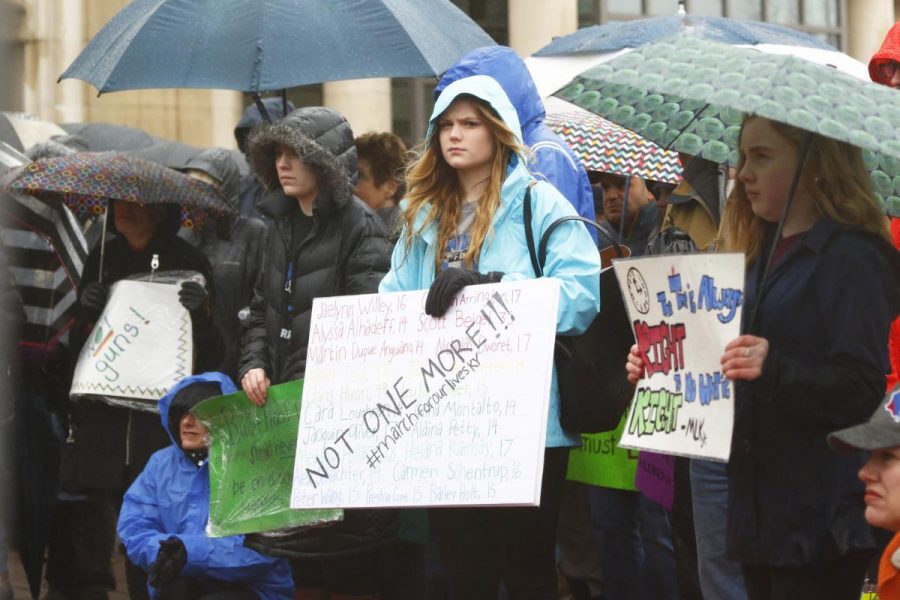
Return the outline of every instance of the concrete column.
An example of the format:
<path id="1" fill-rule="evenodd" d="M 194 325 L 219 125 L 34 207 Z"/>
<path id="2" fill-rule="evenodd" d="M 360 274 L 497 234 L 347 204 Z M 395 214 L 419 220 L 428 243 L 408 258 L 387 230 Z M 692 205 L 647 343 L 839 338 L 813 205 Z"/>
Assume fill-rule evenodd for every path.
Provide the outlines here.
<path id="1" fill-rule="evenodd" d="M 84 7 L 81 0 L 59 0 L 60 4 L 59 18 L 55 22 L 56 31 L 59 41 L 57 55 L 59 59 L 55 67 L 58 72 L 51 76 L 52 85 L 56 86 L 57 100 L 49 119 L 59 123 L 74 122 L 83 122 L 85 113 L 85 84 L 76 80 L 66 79 L 56 84 L 57 78 L 75 59 L 87 43 L 83 19 Z"/>
<path id="2" fill-rule="evenodd" d="M 895 0 L 851 0 L 846 3 L 848 12 L 847 19 L 848 42 L 847 46 L 848 54 L 864 63 L 868 64 L 872 54 L 879 48 L 891 26 L 895 23 Z"/>
<path id="3" fill-rule="evenodd" d="M 508 0 L 509 38 L 511 47 L 522 56 L 526 57 L 551 42 L 553 37 L 572 33 L 578 29 L 578 0 Z"/>
<path id="4" fill-rule="evenodd" d="M 211 105 L 211 145 L 217 147 L 238 148 L 234 136 L 234 128 L 243 112 L 243 102 L 242 93 L 224 90 L 212 90 L 210 99 Z"/>
<path id="5" fill-rule="evenodd" d="M 345 116 L 350 123 L 355 136 L 371 131 L 384 132 L 392 132 L 391 80 L 386 78 L 371 78 L 367 79 L 327 82 L 323 84 L 323 104 L 336 110 Z"/>

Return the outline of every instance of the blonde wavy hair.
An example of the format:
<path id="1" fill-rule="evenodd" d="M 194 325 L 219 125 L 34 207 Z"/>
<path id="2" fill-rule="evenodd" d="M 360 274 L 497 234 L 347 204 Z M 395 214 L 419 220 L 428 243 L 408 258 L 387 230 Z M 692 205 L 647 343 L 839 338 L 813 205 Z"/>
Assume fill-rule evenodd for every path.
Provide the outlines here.
<path id="1" fill-rule="evenodd" d="M 406 176 L 408 188 L 404 221 L 407 233 L 406 242 L 407 253 L 411 249 L 414 237 L 419 236 L 433 221 L 438 224 L 437 251 L 435 255 L 435 273 L 440 271 L 442 251 L 457 233 L 465 197 L 456 170 L 445 161 L 440 146 L 440 119 L 443 114 L 434 119 L 434 129 L 419 151 L 419 157 L 409 165 Z M 495 149 L 492 161 L 489 181 L 477 203 L 475 216 L 471 231 L 471 242 L 464 256 L 464 266 L 472 268 L 486 239 L 490 237 L 493 217 L 500 204 L 500 194 L 508 166 L 514 155 L 524 162 L 525 149 L 513 132 L 494 111 L 491 107 L 479 98 L 469 95 L 460 95 L 453 103 L 461 99 L 467 99 L 472 101 L 480 118 L 492 133 Z M 414 229 L 418 214 L 424 210 L 428 211 L 418 229 Z"/>
<path id="2" fill-rule="evenodd" d="M 806 159 L 803 165 L 798 190 L 805 190 L 812 195 L 818 212 L 829 220 L 878 235 L 890 241 L 887 221 L 873 191 L 871 179 L 863 163 L 861 151 L 858 147 L 778 122 L 769 120 L 773 129 L 787 140 L 798 151 L 807 135 L 812 135 Z M 748 266 L 761 255 L 767 222 L 754 214 L 739 174 L 745 160 L 742 156 L 737 166 L 738 177 L 726 205 L 723 227 L 723 242 L 720 248 L 726 251 L 745 251 Z M 749 115 L 743 120 L 742 129 L 753 119 L 763 119 L 755 115 Z"/>

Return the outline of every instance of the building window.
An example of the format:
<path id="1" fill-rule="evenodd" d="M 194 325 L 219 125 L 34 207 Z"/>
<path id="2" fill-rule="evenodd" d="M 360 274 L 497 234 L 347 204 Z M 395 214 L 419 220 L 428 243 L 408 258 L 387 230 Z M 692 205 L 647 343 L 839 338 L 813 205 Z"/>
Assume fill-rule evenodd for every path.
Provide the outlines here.
<path id="1" fill-rule="evenodd" d="M 307 106 L 321 106 L 323 103 L 323 88 L 322 84 L 312 84 L 287 89 L 287 94 L 288 100 L 294 105 L 295 109 Z M 253 97 L 249 94 L 243 93 L 245 108 L 253 103 Z M 264 93 L 260 95 L 264 98 L 269 97 L 274 97 L 281 98 L 280 93 Z"/>
<path id="2" fill-rule="evenodd" d="M 403 139 L 408 148 L 414 148 L 423 141 L 433 106 L 433 92 L 437 82 L 434 78 L 397 78 L 392 80 L 392 128 L 394 133 Z"/>
<path id="3" fill-rule="evenodd" d="M 844 50 L 846 38 L 846 12 L 848 0 L 684 0 L 687 13 L 704 16 L 721 16 L 738 19 L 764 21 L 784 25 L 812 34 L 840 50 Z M 661 16 L 673 14 L 676 3 L 672 0 L 579 0 L 579 27 L 602 23 L 624 21 L 649 16 Z"/>

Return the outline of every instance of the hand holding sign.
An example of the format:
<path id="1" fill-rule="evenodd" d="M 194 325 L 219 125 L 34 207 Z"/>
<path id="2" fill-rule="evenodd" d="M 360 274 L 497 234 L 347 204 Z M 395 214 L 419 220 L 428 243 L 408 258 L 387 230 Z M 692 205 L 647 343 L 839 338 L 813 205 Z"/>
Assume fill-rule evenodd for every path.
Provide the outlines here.
<path id="1" fill-rule="evenodd" d="M 769 344 L 765 338 L 749 335 L 742 335 L 727 344 L 721 360 L 723 372 L 728 379 L 734 380 L 738 379 L 747 380 L 753 380 L 761 376 L 764 362 L 768 354 Z"/>
<path id="2" fill-rule="evenodd" d="M 423 314 L 426 291 L 316 299 L 314 303 L 291 506 L 295 508 L 482 505 L 534 505 L 539 502 L 558 300 L 558 281 L 546 279 L 463 287 L 453 298 L 441 320 Z"/>
<path id="3" fill-rule="evenodd" d="M 122 280 L 111 286 L 108 299 L 103 284 L 88 285 L 84 293 L 90 303 L 101 304 L 102 311 L 79 356 L 70 393 L 74 395 L 96 395 L 108 403 L 149 411 L 156 410 L 156 403 L 172 386 L 191 372 L 193 357 L 192 323 L 189 314 L 178 300 L 178 292 L 181 281 L 176 279 L 174 283 Z M 166 281 L 159 273 L 156 278 Z"/>

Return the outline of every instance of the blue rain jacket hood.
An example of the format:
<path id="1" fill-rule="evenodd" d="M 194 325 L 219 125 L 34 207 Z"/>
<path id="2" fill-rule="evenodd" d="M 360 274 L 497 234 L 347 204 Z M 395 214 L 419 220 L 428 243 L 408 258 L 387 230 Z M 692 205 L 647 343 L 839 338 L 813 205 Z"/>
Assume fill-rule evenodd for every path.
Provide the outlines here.
<path id="1" fill-rule="evenodd" d="M 492 235 L 485 241 L 478 258 L 478 270 L 484 273 L 494 271 L 504 273 L 503 282 L 535 278 L 525 240 L 523 207 L 526 192 L 530 186 L 533 212 L 531 225 L 536 241 L 551 223 L 561 217 L 575 214 L 574 209 L 553 186 L 544 181 L 535 181 L 522 161 L 513 157 L 501 189 L 501 199 L 492 223 Z M 584 225 L 578 221 L 564 224 L 550 236 L 544 274 L 560 282 L 560 295 L 557 319 L 557 333 L 573 335 L 583 332 L 596 316 L 600 305 L 599 282 L 600 261 L 597 249 Z M 438 234 L 437 224 L 433 222 L 421 229 L 430 207 L 424 204 L 417 214 L 413 229 L 417 233 L 408 251 L 405 243 L 410 231 L 405 227 L 393 252 L 391 269 L 379 285 L 379 293 L 428 289 L 435 277 L 435 257 Z M 521 141 L 521 130 L 516 110 L 497 81 L 485 74 L 458 80 L 448 85 L 436 102 L 427 133 L 429 139 L 434 132 L 437 119 L 455 99 L 461 96 L 472 96 L 488 103 Z M 574 446 L 580 443 L 580 437 L 563 431 L 560 425 L 556 373 L 554 368 L 551 388 L 547 427 L 546 447 Z M 400 207 L 406 209 L 405 200 Z"/>
<path id="2" fill-rule="evenodd" d="M 435 100 L 452 83 L 460 79 L 477 75 L 486 75 L 496 79 L 514 107 L 521 127 L 523 143 L 531 150 L 528 167 L 535 177 L 549 181 L 573 206 L 579 215 L 596 221 L 592 190 L 586 173 L 580 161 L 563 140 L 544 123 L 545 111 L 543 103 L 532 78 L 524 62 L 511 48 L 504 46 L 489 46 L 476 49 L 466 54 L 459 62 L 444 73 L 435 89 Z M 592 228 L 590 232 L 596 243 L 598 234 Z"/>
<path id="3" fill-rule="evenodd" d="M 212 579 L 245 586 L 262 600 L 288 600 L 293 598 L 293 584 L 288 560 L 263 555 L 244 546 L 242 535 L 219 538 L 208 538 L 205 531 L 209 516 L 210 489 L 208 464 L 204 462 L 199 469 L 181 449 L 167 424 L 173 398 L 183 388 L 196 383 L 217 383 L 223 395 L 237 392 L 234 383 L 223 373 L 205 373 L 184 378 L 159 402 L 161 422 L 172 441 L 172 446 L 156 452 L 125 495 L 120 513 L 117 530 L 132 563 L 147 571 L 156 559 L 160 541 L 176 536 L 184 543 L 188 557 L 182 575 L 200 580 Z M 157 589 L 147 586 L 152 598 L 157 597 Z"/>

